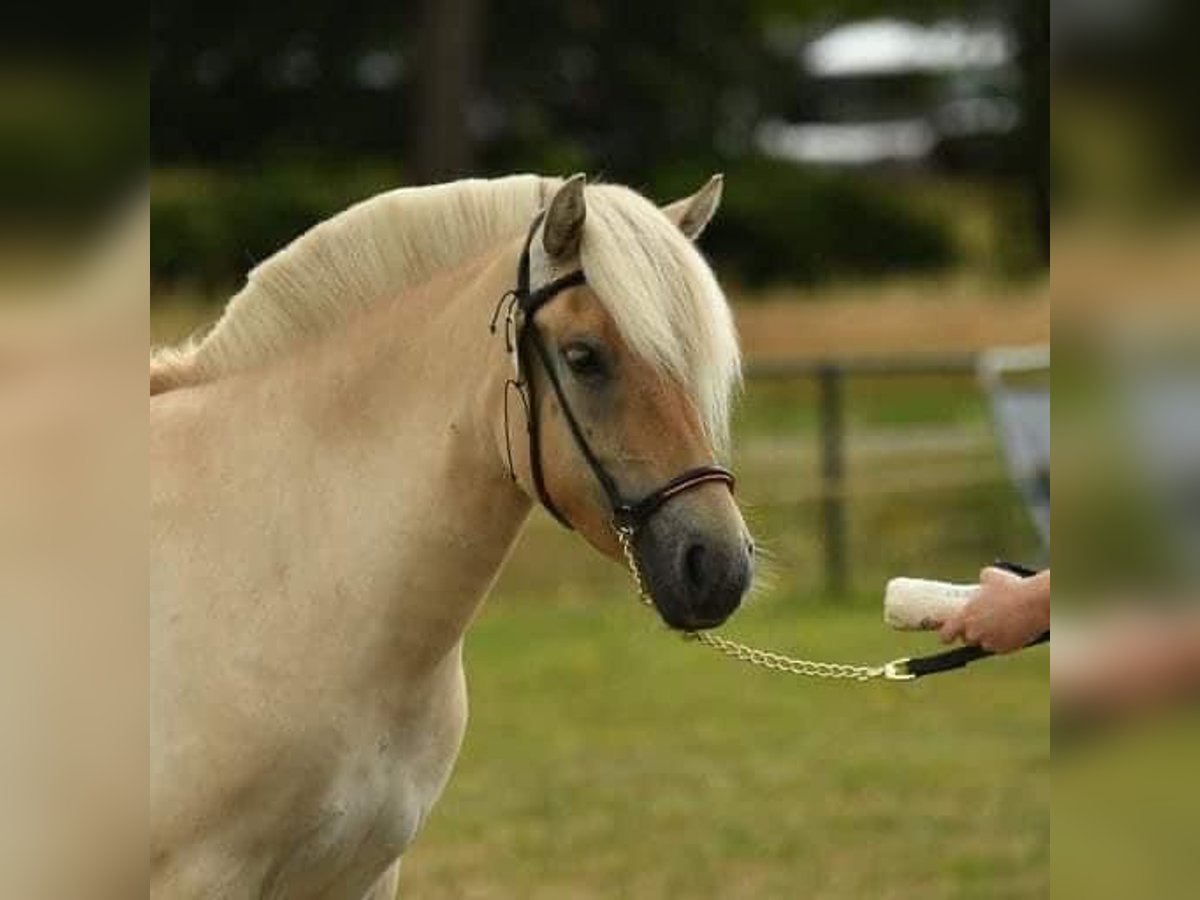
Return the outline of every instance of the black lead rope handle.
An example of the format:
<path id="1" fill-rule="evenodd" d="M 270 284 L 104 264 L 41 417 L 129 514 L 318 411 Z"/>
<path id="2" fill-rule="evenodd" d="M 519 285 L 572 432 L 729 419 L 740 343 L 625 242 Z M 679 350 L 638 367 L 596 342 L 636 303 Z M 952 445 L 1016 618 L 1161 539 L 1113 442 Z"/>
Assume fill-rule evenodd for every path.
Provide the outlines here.
<path id="1" fill-rule="evenodd" d="M 913 679 L 961 668 L 974 661 L 996 655 L 992 652 L 977 646 L 964 646 L 932 655 L 907 659 L 904 669 Z M 1051 632 L 1047 630 L 1034 638 L 1023 649 L 1049 642 Z"/>
<path id="2" fill-rule="evenodd" d="M 909 658 L 904 663 L 903 669 L 910 681 L 929 675 L 959 669 L 977 660 L 993 656 L 993 652 L 976 645 L 970 645 L 921 657 Z M 992 565 L 1025 578 L 1031 577 L 1038 573 L 1034 570 L 1018 564 L 1005 561 L 997 561 Z M 1023 649 L 1050 642 L 1050 631 L 1046 630 L 1027 643 Z"/>

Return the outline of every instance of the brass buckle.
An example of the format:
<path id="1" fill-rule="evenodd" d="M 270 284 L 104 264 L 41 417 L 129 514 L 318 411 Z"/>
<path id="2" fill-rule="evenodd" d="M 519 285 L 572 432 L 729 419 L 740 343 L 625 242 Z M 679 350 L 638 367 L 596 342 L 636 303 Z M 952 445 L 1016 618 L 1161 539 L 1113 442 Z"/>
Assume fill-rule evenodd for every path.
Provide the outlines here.
<path id="1" fill-rule="evenodd" d="M 917 676 L 906 668 L 911 659 L 906 657 L 896 659 L 885 664 L 882 668 L 881 674 L 886 680 L 893 681 L 906 681 L 915 680 Z"/>

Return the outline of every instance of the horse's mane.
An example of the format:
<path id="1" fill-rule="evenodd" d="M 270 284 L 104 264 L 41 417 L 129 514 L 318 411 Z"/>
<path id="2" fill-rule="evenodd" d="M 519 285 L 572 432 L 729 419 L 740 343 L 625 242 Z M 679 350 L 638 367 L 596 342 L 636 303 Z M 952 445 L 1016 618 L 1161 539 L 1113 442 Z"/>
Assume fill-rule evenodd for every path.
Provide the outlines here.
<path id="1" fill-rule="evenodd" d="M 521 234 L 561 182 L 557 179 L 521 175 L 489 180 L 464 180 L 442 185 L 394 190 L 367 199 L 317 225 L 253 269 L 216 324 L 203 337 L 153 351 L 150 372 L 151 394 L 210 381 L 278 356 L 302 340 L 334 330 L 365 309 L 469 261 L 508 238 Z M 720 446 L 727 438 L 729 394 L 741 368 L 731 314 L 711 270 L 689 240 L 647 199 L 617 185 L 593 184 L 585 188 L 587 212 L 579 256 L 589 282 L 633 350 L 671 373 L 691 392 L 711 439 Z"/>
<path id="2" fill-rule="evenodd" d="M 229 301 L 220 319 L 203 336 L 154 351 L 151 365 L 152 394 L 183 385 L 206 382 L 259 363 L 303 339 L 331 331 L 365 309 L 463 263 L 528 225 L 549 191 L 546 179 L 525 175 L 492 180 L 464 180 L 442 185 L 398 189 L 375 195 L 319 223 L 250 271 L 245 286 Z"/>

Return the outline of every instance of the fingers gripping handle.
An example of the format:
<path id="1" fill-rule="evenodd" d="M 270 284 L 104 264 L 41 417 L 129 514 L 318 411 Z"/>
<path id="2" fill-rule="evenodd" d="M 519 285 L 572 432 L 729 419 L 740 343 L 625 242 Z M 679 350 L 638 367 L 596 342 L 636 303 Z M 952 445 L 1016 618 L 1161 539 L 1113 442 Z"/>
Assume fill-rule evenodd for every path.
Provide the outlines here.
<path id="1" fill-rule="evenodd" d="M 895 578 L 888 583 L 885 594 L 885 622 L 894 628 L 904 630 L 929 630 L 937 628 L 949 617 L 973 599 L 979 591 L 979 585 L 966 585 L 911 578 Z M 909 680 L 961 668 L 976 660 L 991 656 L 991 652 L 977 646 L 967 645 L 921 657 L 899 660 L 890 664 L 894 671 L 899 671 Z M 1035 572 L 1022 566 L 998 560 L 994 565 L 1022 577 L 1031 577 Z M 1033 638 L 1027 646 L 1048 642 L 1051 634 L 1048 630 Z"/>
<path id="2" fill-rule="evenodd" d="M 978 592 L 979 586 L 975 584 L 957 584 L 918 578 L 898 577 L 890 580 L 886 587 L 884 603 L 884 619 L 886 624 L 897 630 L 930 630 L 938 628 L 952 615 L 968 603 Z"/>

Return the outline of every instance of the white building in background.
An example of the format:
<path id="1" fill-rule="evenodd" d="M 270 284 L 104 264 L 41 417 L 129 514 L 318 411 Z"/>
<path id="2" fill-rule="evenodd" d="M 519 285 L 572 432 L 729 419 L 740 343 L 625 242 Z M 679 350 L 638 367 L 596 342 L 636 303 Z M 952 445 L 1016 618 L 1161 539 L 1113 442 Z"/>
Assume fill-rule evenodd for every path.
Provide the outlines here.
<path id="1" fill-rule="evenodd" d="M 876 19 L 838 26 L 803 44 L 794 53 L 799 91 L 808 94 L 792 115 L 763 121 L 756 131 L 757 148 L 767 156 L 807 164 L 845 166 L 924 162 L 948 142 L 1005 137 L 1020 125 L 1014 40 L 1003 26 L 952 21 L 926 25 L 895 19 Z"/>

